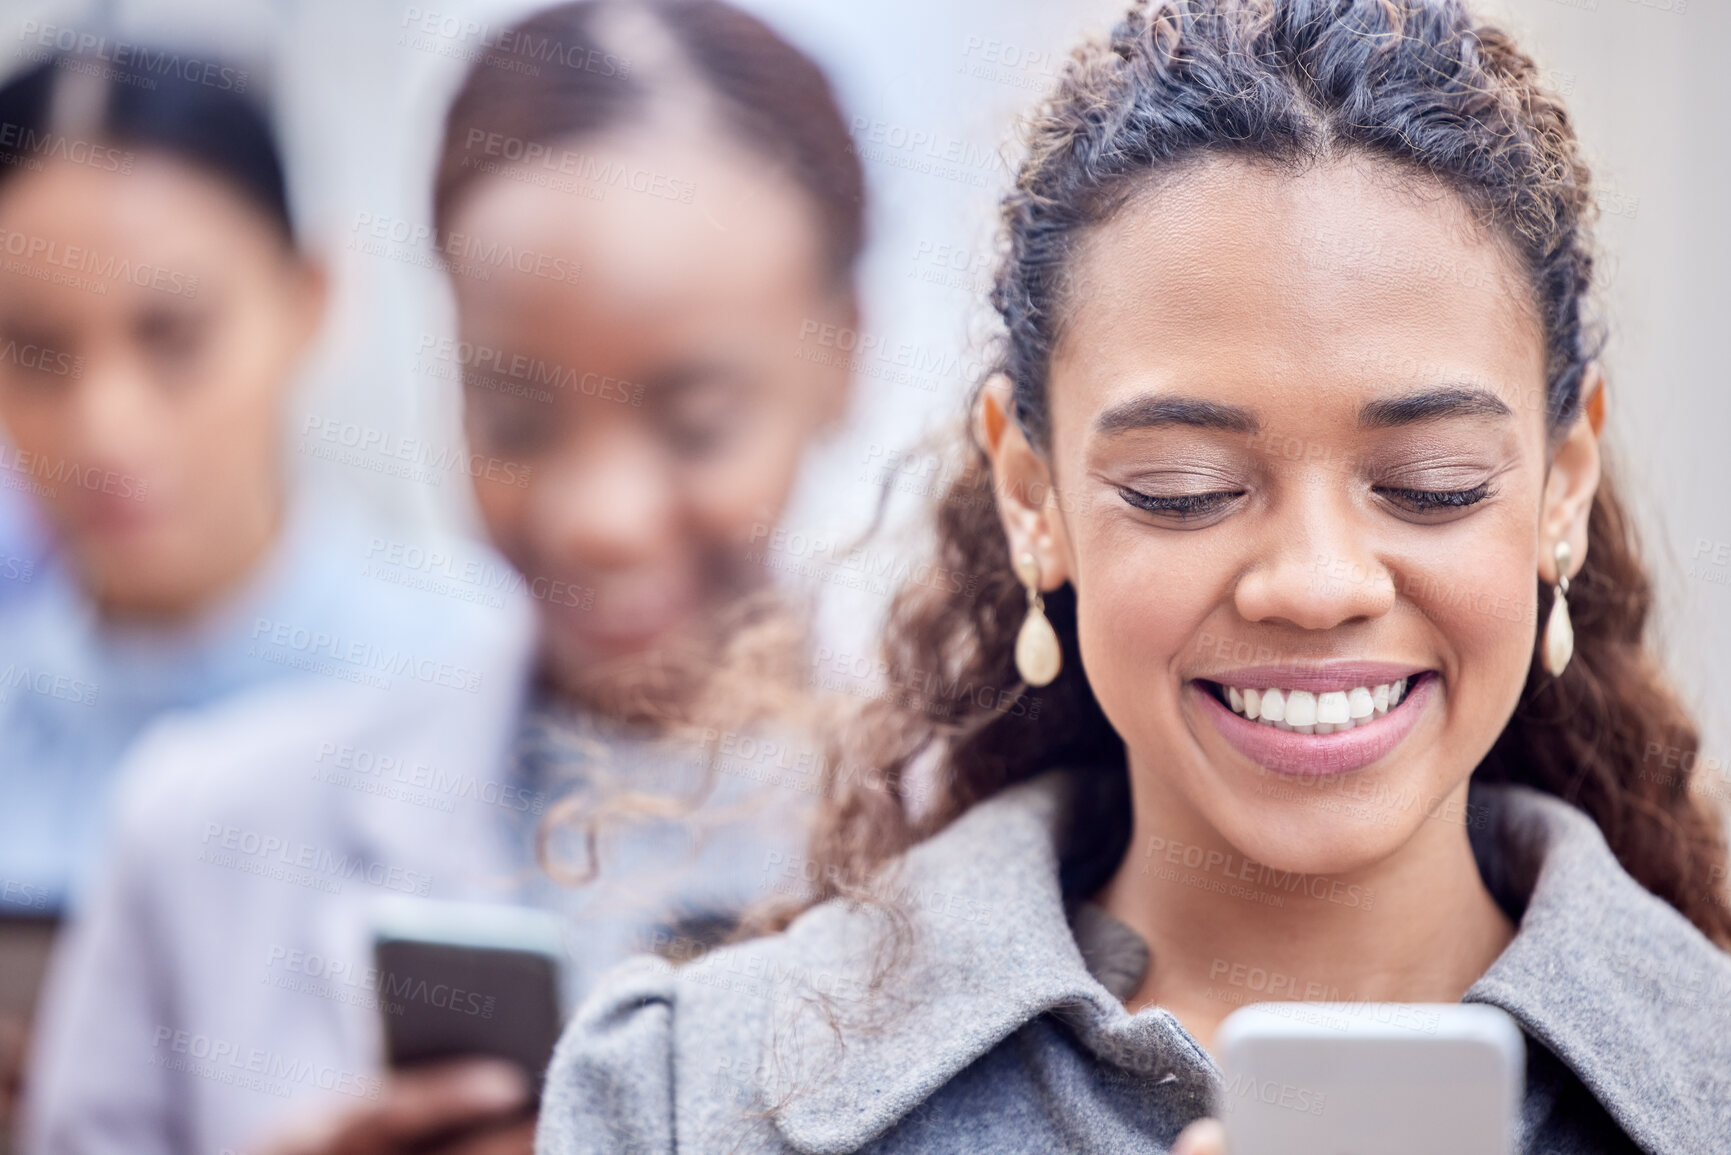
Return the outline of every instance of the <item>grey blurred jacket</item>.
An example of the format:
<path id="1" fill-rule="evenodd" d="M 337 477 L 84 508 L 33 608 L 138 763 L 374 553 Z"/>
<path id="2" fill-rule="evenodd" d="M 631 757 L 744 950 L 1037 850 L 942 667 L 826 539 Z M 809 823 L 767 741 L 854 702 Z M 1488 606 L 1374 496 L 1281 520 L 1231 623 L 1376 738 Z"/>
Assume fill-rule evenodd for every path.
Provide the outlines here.
<path id="1" fill-rule="evenodd" d="M 589 996 L 563 1036 L 545 1085 L 537 1155 L 589 1152 L 1161 1152 L 1195 1118 L 1213 1111 L 1223 1084 L 1216 1064 L 1169 1012 L 1154 1006 L 1131 1015 L 1119 999 L 1140 977 L 1147 950 L 1134 932 L 1090 903 L 1066 906 L 1059 887 L 1057 839 L 1071 775 L 1053 770 L 985 801 L 906 855 L 895 889 L 906 901 L 917 946 L 879 997 L 862 996 L 882 915 L 834 901 L 809 909 L 782 934 L 733 945 L 682 965 L 642 956 L 616 967 Z M 1486 886 L 1519 923 L 1517 937 L 1463 998 L 1508 1010 L 1526 1033 L 1528 1064 L 1520 1149 L 1550 1155 L 1643 1151 L 1655 1155 L 1731 1153 L 1731 958 L 1621 869 L 1591 818 L 1567 803 L 1524 787 L 1473 786 L 1468 829 Z"/>

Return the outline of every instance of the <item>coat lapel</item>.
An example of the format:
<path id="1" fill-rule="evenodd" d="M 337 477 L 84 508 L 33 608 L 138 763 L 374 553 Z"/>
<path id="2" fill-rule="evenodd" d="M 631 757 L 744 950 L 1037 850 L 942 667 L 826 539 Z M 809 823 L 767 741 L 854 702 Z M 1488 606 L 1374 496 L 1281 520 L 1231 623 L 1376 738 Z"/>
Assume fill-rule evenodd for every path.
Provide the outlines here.
<path id="1" fill-rule="evenodd" d="M 791 985 L 770 1012 L 766 1053 L 777 1058 L 761 1068 L 761 1088 L 784 1138 L 797 1149 L 810 1153 L 851 1151 L 866 1143 L 1027 1022 L 1058 1005 L 1111 1000 L 1088 972 L 1068 927 L 1059 886 L 1054 831 L 1065 796 L 1063 771 L 1049 771 L 987 799 L 904 856 L 901 870 L 878 890 L 881 897 L 898 899 L 907 916 L 909 952 L 882 990 L 867 997 L 886 921 L 879 911 L 832 901 L 811 910 L 786 931 Z"/>
<path id="2" fill-rule="evenodd" d="M 1515 940 L 1462 999 L 1499 1005 L 1569 1068 L 1634 1141 L 1653 1155 L 1689 1155 L 1731 1149 L 1731 959 L 1671 906 L 1646 890 L 1622 869 L 1590 817 L 1562 800 L 1527 787 L 1504 786 L 1490 792 L 1493 818 L 1486 836 L 1504 857 L 1488 869 L 1518 890 L 1531 889 Z"/>

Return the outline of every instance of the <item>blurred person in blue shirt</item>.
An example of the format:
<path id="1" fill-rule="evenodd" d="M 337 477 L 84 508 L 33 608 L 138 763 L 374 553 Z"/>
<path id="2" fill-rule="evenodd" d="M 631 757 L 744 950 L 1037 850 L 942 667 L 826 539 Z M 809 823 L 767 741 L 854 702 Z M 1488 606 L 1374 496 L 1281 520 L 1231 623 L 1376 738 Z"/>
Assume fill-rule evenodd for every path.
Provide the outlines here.
<path id="1" fill-rule="evenodd" d="M 126 768 L 115 853 L 55 977 L 32 1078 L 29 1141 L 42 1152 L 528 1152 L 523 1078 L 480 1061 L 418 1072 L 386 1072 L 382 1023 L 391 1002 L 371 961 L 369 904 L 391 893 L 537 905 L 568 916 L 573 997 L 615 961 L 649 947 L 696 951 L 743 906 L 786 882 L 774 865 L 800 861 L 817 767 L 781 722 L 723 737 L 736 756 L 711 765 L 689 745 L 659 743 L 667 722 L 703 715 L 706 669 L 764 619 L 749 613 L 798 555 L 765 549 L 815 438 L 844 416 L 851 368 L 832 336 L 857 329 L 854 271 L 863 238 L 863 174 L 827 80 L 812 62 L 757 19 L 716 0 L 579 0 L 487 34 L 491 50 L 471 67 L 446 120 L 433 197 L 434 236 L 456 296 L 459 334 L 429 352 L 460 375 L 478 504 L 492 542 L 511 564 L 534 628 L 523 637 L 519 683 L 499 679 L 445 701 L 423 685 L 364 702 L 329 686 L 267 687 L 196 723 L 159 725 Z M 554 808 L 599 814 L 619 786 L 676 801 L 707 780 L 714 787 L 692 820 L 611 827 L 591 883 L 564 890 L 539 870 L 535 839 Z M 582 860 L 581 837 L 551 857 Z"/>
<path id="2" fill-rule="evenodd" d="M 54 562 L 50 535 L 34 503 L 18 491 L 23 487 L 0 474 L 0 614 L 17 601 L 26 598 L 40 586 L 33 584 L 59 578 Z"/>
<path id="3" fill-rule="evenodd" d="M 202 709 L 237 691 L 317 667 L 295 638 L 344 638 L 365 648 L 461 652 L 465 628 L 459 615 L 426 613 L 391 587 L 359 576 L 369 531 L 358 514 L 296 498 L 286 474 L 281 431 L 285 400 L 320 322 L 327 292 L 321 268 L 297 246 L 278 149 L 264 111 L 239 91 L 236 70 L 168 70 L 53 55 L 0 87 L 0 481 L 35 504 L 51 531 L 65 580 L 31 580 L 0 603 L 0 882 L 35 912 L 74 907 L 103 837 L 109 781 L 123 753 L 152 720 L 170 711 Z"/>

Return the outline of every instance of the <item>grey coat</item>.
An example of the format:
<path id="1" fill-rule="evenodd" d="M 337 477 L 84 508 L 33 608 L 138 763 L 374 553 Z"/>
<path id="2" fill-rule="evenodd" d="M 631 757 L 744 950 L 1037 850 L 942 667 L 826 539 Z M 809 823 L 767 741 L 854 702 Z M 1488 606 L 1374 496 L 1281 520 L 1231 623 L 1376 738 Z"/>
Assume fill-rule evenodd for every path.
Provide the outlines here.
<path id="1" fill-rule="evenodd" d="M 782 934 L 736 944 L 680 966 L 647 955 L 618 966 L 591 992 L 562 1038 L 546 1081 L 537 1155 L 589 1152 L 1163 1152 L 1185 1125 L 1214 1108 L 1223 1087 L 1218 1067 L 1169 1012 L 1153 1006 L 1131 1015 L 1119 998 L 1139 980 L 1147 955 L 1137 935 L 1090 903 L 1066 908 L 1059 886 L 1057 837 L 1070 776 L 1054 770 L 988 799 L 906 855 L 895 888 L 906 900 L 915 947 L 878 996 L 865 993 L 883 915 L 834 901 L 809 909 Z M 1731 958 L 1621 869 L 1591 818 L 1563 801 L 1526 788 L 1473 786 L 1470 834 L 1487 887 L 1520 921 L 1517 937 L 1463 998 L 1508 1010 L 1527 1034 L 1528 1064 L 1521 1142 L 1523 1152 L 1723 1155 L 1731 1151 Z"/>

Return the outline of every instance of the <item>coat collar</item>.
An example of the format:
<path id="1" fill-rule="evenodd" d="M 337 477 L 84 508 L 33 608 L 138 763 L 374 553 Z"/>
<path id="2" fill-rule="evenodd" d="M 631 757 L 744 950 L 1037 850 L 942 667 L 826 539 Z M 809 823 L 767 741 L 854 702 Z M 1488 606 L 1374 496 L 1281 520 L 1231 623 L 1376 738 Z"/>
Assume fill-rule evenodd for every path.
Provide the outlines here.
<path id="1" fill-rule="evenodd" d="M 1557 797 L 1521 786 L 1473 786 L 1473 800 L 1491 816 L 1473 839 L 1488 886 L 1507 906 L 1522 907 L 1518 934 L 1462 1000 L 1498 1005 L 1566 1065 L 1634 1141 L 1651 1155 L 1685 1155 L 1731 1139 L 1731 957 L 1700 933 L 1687 919 L 1624 872 L 1591 817 Z"/>
<path id="2" fill-rule="evenodd" d="M 760 1088 L 786 1141 L 812 1154 L 855 1150 L 882 1132 L 1031 1020 L 1052 1011 L 1074 1025 L 1081 1040 L 1102 1059 L 1152 1078 L 1218 1081 L 1218 1069 L 1169 1013 L 1154 1007 L 1134 1016 L 1090 973 L 1070 927 L 1058 880 L 1058 836 L 1074 775 L 1058 768 L 999 792 L 905 854 L 878 894 L 902 900 L 911 949 L 882 991 L 867 995 L 886 918 L 875 908 L 832 900 L 808 911 L 784 932 L 786 979 L 814 995 L 776 1000 L 768 1021 Z M 1654 1155 L 1696 1153 L 1703 1135 L 1731 1135 L 1731 959 L 1620 868 L 1590 817 L 1558 799 L 1524 787 L 1474 785 L 1473 801 L 1492 817 L 1473 838 L 1489 886 L 1523 915 L 1515 940 L 1463 999 L 1501 1006 L 1571 1069 L 1633 1139 Z"/>

